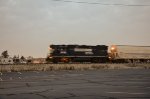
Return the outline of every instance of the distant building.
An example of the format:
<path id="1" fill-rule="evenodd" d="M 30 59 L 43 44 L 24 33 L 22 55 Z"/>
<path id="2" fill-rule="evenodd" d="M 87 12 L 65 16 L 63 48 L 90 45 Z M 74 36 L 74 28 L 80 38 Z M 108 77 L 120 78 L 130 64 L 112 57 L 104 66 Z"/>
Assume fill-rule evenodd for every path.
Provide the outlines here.
<path id="1" fill-rule="evenodd" d="M 33 57 L 32 56 L 28 56 L 26 59 L 27 64 L 28 63 L 32 63 Z"/>
<path id="2" fill-rule="evenodd" d="M 15 64 L 19 64 L 20 63 L 20 59 L 18 55 L 18 57 L 16 56 L 13 57 L 13 61 Z"/>
<path id="3" fill-rule="evenodd" d="M 0 64 L 13 64 L 14 62 L 13 63 L 13 58 L 8 57 L 10 58 L 5 58 L 0 56 Z"/>

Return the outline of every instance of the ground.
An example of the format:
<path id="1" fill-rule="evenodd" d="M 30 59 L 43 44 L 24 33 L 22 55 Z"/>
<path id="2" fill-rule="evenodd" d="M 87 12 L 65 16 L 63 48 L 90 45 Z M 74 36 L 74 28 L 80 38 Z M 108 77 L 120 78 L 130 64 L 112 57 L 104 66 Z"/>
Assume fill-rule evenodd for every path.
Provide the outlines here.
<path id="1" fill-rule="evenodd" d="M 111 70 L 107 70 L 103 69 L 105 70 L 99 70 L 71 71 L 55 71 L 39 72 L 35 71 L 25 72 L 16 72 L 2 73 L 0 77 L 0 99 L 150 99 L 150 70 L 142 69 L 123 69 Z"/>

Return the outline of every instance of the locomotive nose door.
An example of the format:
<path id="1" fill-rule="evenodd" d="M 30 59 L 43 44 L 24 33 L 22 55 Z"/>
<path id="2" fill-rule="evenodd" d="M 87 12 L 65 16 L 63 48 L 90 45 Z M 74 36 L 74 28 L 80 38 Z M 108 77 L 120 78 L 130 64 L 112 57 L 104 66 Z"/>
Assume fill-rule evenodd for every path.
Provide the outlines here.
<path id="1" fill-rule="evenodd" d="M 111 59 L 115 59 L 117 56 L 117 46 L 113 45 L 111 45 L 110 50 L 110 55 Z"/>

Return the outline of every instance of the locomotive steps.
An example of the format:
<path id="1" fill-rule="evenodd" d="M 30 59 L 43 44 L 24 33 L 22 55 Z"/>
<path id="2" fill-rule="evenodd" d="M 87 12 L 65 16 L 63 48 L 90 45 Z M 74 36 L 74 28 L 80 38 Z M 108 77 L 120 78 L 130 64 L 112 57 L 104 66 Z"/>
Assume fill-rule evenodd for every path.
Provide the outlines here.
<path id="1" fill-rule="evenodd" d="M 134 64 L 129 63 L 127 64 L 26 64 L 10 65 L 0 65 L 0 72 L 12 72 L 27 71 L 46 71 L 61 70 L 90 70 L 105 69 L 150 69 L 150 65 L 149 63 L 145 64 L 144 63 L 142 64 L 136 64 L 138 63 Z"/>

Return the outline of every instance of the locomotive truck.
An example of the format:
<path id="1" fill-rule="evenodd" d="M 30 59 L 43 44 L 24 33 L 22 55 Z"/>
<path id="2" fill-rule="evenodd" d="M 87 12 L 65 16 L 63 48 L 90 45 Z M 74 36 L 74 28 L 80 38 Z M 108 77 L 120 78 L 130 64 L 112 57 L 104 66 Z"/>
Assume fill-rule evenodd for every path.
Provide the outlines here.
<path id="1" fill-rule="evenodd" d="M 46 60 L 49 62 L 57 63 L 60 62 L 66 63 L 73 62 L 84 62 L 101 63 L 106 63 L 104 62 L 108 61 L 108 46 L 104 45 L 98 45 L 94 46 L 90 45 L 50 45 L 49 50 L 50 51 L 48 56 Z"/>

